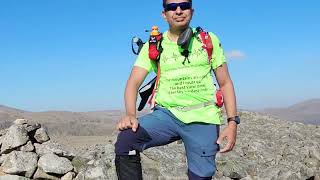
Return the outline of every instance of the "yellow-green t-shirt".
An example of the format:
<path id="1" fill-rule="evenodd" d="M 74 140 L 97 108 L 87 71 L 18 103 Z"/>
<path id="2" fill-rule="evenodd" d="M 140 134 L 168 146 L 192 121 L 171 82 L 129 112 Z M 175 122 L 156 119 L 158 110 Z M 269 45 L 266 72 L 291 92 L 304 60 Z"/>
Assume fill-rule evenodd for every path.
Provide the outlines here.
<path id="1" fill-rule="evenodd" d="M 214 70 L 226 62 L 223 50 L 217 37 L 213 33 L 209 33 L 214 47 L 212 59 L 212 63 L 208 63 L 208 55 L 205 49 L 203 49 L 200 41 L 195 38 L 192 38 L 189 48 L 190 53 L 187 59 L 181 54 L 182 50 L 176 43 L 169 40 L 167 36 L 167 31 L 163 35 L 162 47 L 164 51 L 161 53 L 160 64 L 161 72 L 158 87 L 158 91 L 155 98 L 156 104 L 166 108 L 172 112 L 178 119 L 185 123 L 200 122 L 214 124 L 221 124 L 222 120 L 221 115 L 221 110 L 214 103 L 210 105 L 202 107 L 196 105 L 215 100 L 215 88 L 211 73 L 211 66 Z M 157 72 L 157 67 L 155 63 L 148 58 L 148 49 L 149 45 L 147 42 L 143 47 L 134 65 L 145 69 L 149 72 L 153 71 Z M 189 106 L 198 107 L 187 110 L 179 107 L 191 107 Z"/>

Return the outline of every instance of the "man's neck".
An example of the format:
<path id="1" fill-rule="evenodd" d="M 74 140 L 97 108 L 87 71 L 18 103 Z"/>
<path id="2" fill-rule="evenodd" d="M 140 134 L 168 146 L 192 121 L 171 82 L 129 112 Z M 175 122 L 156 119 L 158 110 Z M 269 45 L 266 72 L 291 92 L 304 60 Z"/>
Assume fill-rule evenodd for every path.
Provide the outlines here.
<path id="1" fill-rule="evenodd" d="M 186 28 L 184 29 L 176 29 L 170 28 L 168 31 L 167 35 L 170 41 L 177 42 L 180 35 Z"/>

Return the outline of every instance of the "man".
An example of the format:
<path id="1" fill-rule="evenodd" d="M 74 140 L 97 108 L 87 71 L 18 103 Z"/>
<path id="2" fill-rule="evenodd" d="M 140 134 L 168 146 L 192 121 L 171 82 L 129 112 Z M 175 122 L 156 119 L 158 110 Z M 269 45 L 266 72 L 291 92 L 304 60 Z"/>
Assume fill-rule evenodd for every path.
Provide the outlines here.
<path id="1" fill-rule="evenodd" d="M 153 112 L 137 119 L 136 110 L 137 91 L 147 75 L 151 70 L 156 71 L 157 67 L 155 63 L 149 59 L 148 54 L 149 46 L 147 42 L 142 49 L 137 59 L 127 83 L 125 91 L 125 97 L 126 115 L 118 122 L 117 127 L 120 131 L 115 147 L 116 158 L 115 161 L 118 178 L 121 180 L 135 180 L 142 179 L 142 173 L 139 152 L 151 147 L 164 145 L 180 139 L 184 142 L 188 164 L 188 177 L 192 180 L 210 180 L 216 171 L 215 160 L 215 156 L 217 152 L 224 153 L 232 150 L 236 142 L 237 125 L 239 121 L 236 108 L 236 100 L 233 85 L 229 75 L 222 48 L 218 39 L 214 34 L 210 33 L 211 40 L 214 46 L 212 62 L 208 64 L 208 55 L 206 51 L 202 49 L 201 42 L 194 37 L 191 41 L 190 47 L 191 51 L 187 58 L 189 62 L 185 62 L 186 58 L 181 52 L 181 48 L 177 45 L 177 41 L 181 33 L 188 28 L 194 12 L 192 8 L 192 0 L 163 0 L 163 5 L 164 9 L 162 15 L 169 26 L 169 30 L 163 34 L 162 46 L 163 50 L 160 57 L 161 75 L 159 79 L 157 93 L 155 98 L 156 106 Z M 224 103 L 228 119 L 228 126 L 219 134 L 219 126 L 222 122 L 220 109 L 212 102 L 215 96 L 214 91 L 215 88 L 211 77 L 212 68 L 224 98 Z M 223 148 L 219 150 L 219 145 L 225 138 L 228 142 Z"/>

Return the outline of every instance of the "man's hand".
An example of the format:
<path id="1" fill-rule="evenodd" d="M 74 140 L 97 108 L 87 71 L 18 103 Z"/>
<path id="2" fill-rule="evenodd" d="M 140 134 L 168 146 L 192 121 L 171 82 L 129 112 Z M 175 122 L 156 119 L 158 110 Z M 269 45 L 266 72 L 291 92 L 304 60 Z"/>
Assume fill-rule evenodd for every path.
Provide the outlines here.
<path id="1" fill-rule="evenodd" d="M 219 144 L 220 145 L 223 140 L 226 139 L 227 141 L 227 143 L 225 147 L 218 152 L 223 153 L 224 153 L 228 152 L 232 150 L 235 144 L 236 140 L 237 130 L 237 126 L 235 122 L 234 121 L 230 121 L 232 122 L 229 122 L 228 127 L 227 126 L 219 136 L 218 141 L 217 139 L 217 144 Z"/>
<path id="2" fill-rule="evenodd" d="M 134 116 L 127 115 L 123 117 L 118 121 L 117 125 L 117 129 L 121 131 L 122 130 L 128 129 L 131 128 L 135 133 L 138 127 L 139 123 L 136 117 Z"/>

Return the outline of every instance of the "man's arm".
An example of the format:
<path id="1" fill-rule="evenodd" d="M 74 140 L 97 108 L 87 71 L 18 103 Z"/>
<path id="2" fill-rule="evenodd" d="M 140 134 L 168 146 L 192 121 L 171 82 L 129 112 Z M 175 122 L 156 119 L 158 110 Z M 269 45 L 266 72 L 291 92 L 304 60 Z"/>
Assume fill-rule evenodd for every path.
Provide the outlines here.
<path id="1" fill-rule="evenodd" d="M 228 118 L 231 117 L 235 117 L 237 114 L 236 102 L 236 98 L 233 83 L 230 77 L 226 63 L 225 63 L 214 70 L 215 74 L 215 75 L 220 88 L 223 94 L 224 100 L 224 104 Z M 236 122 L 232 121 L 230 121 L 227 126 L 220 135 L 217 142 L 219 144 L 226 138 L 228 142 L 226 146 L 222 149 L 219 151 L 222 153 L 227 152 L 232 150 L 236 142 L 237 126 Z"/>
<path id="2" fill-rule="evenodd" d="M 136 106 L 137 96 L 138 90 L 141 85 L 149 72 L 145 69 L 140 67 L 134 66 L 132 70 L 129 78 L 126 85 L 124 97 L 125 101 L 126 115 L 120 119 L 117 125 L 117 129 L 120 130 L 124 130 L 130 128 L 135 132 L 137 130 L 138 126 L 138 122 L 136 116 Z"/>
<path id="3" fill-rule="evenodd" d="M 220 88 L 223 94 L 224 100 L 224 105 L 226 110 L 227 116 L 228 117 L 233 117 L 237 115 L 236 100 L 234 88 L 233 83 L 230 77 L 226 63 L 223 64 L 215 70 L 215 75 Z"/>

